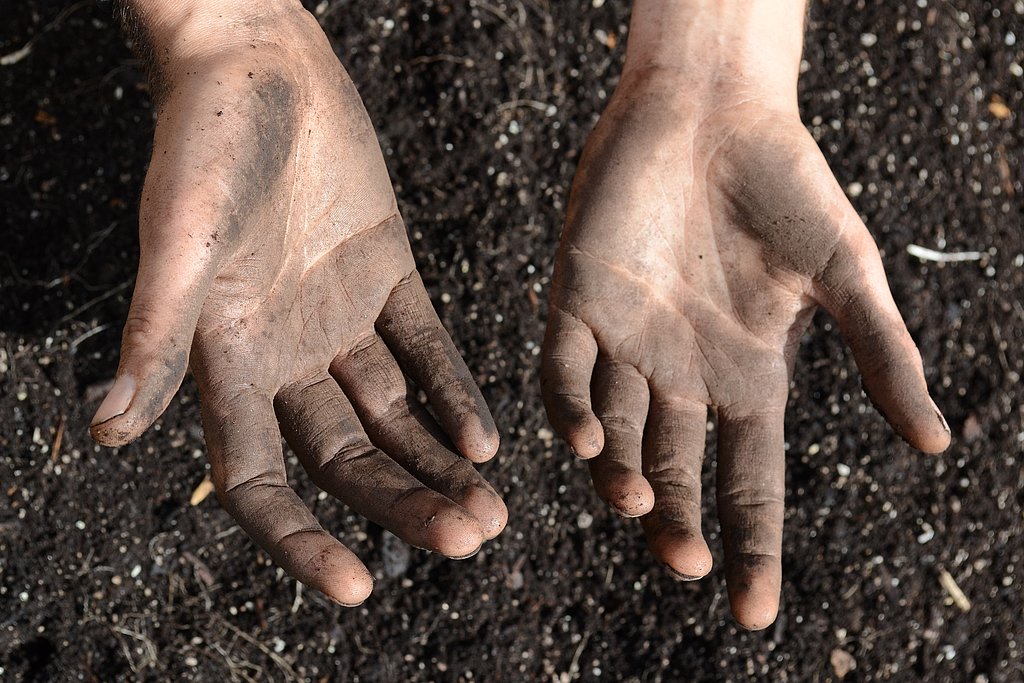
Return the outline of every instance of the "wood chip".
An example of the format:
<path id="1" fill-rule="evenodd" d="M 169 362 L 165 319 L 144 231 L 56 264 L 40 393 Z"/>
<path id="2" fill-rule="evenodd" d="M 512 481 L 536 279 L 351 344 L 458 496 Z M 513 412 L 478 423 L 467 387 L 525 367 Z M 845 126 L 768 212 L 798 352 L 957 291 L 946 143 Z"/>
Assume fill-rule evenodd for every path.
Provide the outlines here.
<path id="1" fill-rule="evenodd" d="M 964 612 L 969 612 L 972 606 L 970 601 L 958 585 L 953 577 L 945 568 L 940 569 L 939 580 L 942 586 L 953 600 L 956 605 Z"/>
<path id="2" fill-rule="evenodd" d="M 43 110 L 38 110 L 34 117 L 35 122 L 39 123 L 46 126 L 55 126 L 58 122 L 56 117 Z"/>
<path id="3" fill-rule="evenodd" d="M 51 448 L 51 461 L 56 461 L 59 456 L 62 444 L 66 423 L 64 415 L 61 415 L 56 429 L 54 439 Z"/>
<path id="4" fill-rule="evenodd" d="M 1002 98 L 997 95 L 992 98 L 988 106 L 989 112 L 998 119 L 1003 120 L 1010 118 L 1012 111 L 1003 100 Z"/>
<path id="5" fill-rule="evenodd" d="M 191 506 L 196 506 L 203 502 L 214 490 L 214 486 L 209 476 L 206 476 L 194 490 L 189 501 Z"/>

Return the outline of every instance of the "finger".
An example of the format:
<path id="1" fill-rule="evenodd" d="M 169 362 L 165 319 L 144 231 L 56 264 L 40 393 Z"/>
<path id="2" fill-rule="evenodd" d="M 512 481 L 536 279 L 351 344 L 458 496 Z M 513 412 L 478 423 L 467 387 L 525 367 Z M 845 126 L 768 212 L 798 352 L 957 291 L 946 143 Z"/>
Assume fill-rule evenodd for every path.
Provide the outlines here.
<path id="1" fill-rule="evenodd" d="M 488 461 L 496 453 L 499 445 L 499 436 L 490 412 L 468 368 L 436 314 L 418 273 L 414 271 L 394 288 L 377 321 L 377 329 L 397 358 L 402 368 L 427 395 L 442 426 L 463 455 L 476 462 Z"/>
<path id="2" fill-rule="evenodd" d="M 865 392 L 898 434 L 912 446 L 926 452 L 935 453 L 945 450 L 950 442 L 950 431 L 941 413 L 929 395 L 920 354 L 906 327 L 889 290 L 880 256 L 866 229 L 860 228 L 850 241 L 843 241 L 817 280 L 820 301 L 837 320 L 844 337 L 850 346 L 862 375 Z"/>
<path id="3" fill-rule="evenodd" d="M 706 575 L 712 566 L 711 554 L 701 531 L 701 472 L 706 435 L 707 411 L 706 405 L 656 397 L 653 393 L 643 438 L 643 472 L 654 493 L 654 508 L 640 519 L 653 555 L 681 579 L 692 580 Z"/>
<path id="4" fill-rule="evenodd" d="M 646 379 L 631 365 L 602 359 L 598 361 L 594 376 L 595 411 L 602 424 L 606 443 L 600 454 L 588 461 L 594 486 L 599 495 L 623 516 L 636 517 L 650 512 L 654 504 L 654 493 L 651 486 L 641 473 L 641 454 L 644 424 L 647 414 L 649 398 Z"/>
<path id="5" fill-rule="evenodd" d="M 543 346 L 541 384 L 546 412 L 556 432 L 565 439 L 578 457 L 591 458 L 600 453 L 604 446 L 604 433 L 591 405 L 591 381 L 598 350 L 596 342 L 590 330 L 583 322 L 553 306 L 550 312 Z"/>
<path id="6" fill-rule="evenodd" d="M 324 530 L 288 484 L 272 404 L 269 398 L 254 394 L 227 396 L 208 391 L 201 394 L 203 424 L 210 455 L 213 480 L 222 505 L 257 544 L 264 548 L 281 568 L 296 579 L 343 605 L 350 606 L 362 603 L 372 590 L 373 580 L 366 568 L 354 554 Z"/>
<path id="7" fill-rule="evenodd" d="M 494 538 L 503 530 L 507 521 L 507 509 L 499 496 L 470 463 L 445 445 L 440 430 L 409 390 L 405 377 L 391 353 L 381 338 L 375 334 L 353 350 L 335 359 L 331 366 L 331 373 L 344 390 L 372 442 L 387 453 L 420 481 L 454 501 L 470 512 L 480 522 L 486 539 Z"/>
<path id="8" fill-rule="evenodd" d="M 163 226 L 150 226 L 148 230 L 140 230 L 142 251 L 133 297 L 122 336 L 120 359 L 114 384 L 92 419 L 90 430 L 95 441 L 108 446 L 124 445 L 141 435 L 164 411 L 179 387 L 188 367 L 189 353 L 197 321 L 212 274 L 211 256 L 186 238 L 180 244 L 169 244 L 162 231 L 175 232 Z"/>
<path id="9" fill-rule="evenodd" d="M 483 541 L 483 531 L 479 523 L 470 513 L 439 493 L 428 488 L 386 455 L 371 444 L 350 404 L 332 377 L 324 376 L 312 384 L 290 386 L 279 392 L 275 403 L 285 437 L 316 484 L 363 516 L 384 527 L 413 546 L 428 549 L 453 558 L 470 557 L 478 551 Z"/>
<path id="10" fill-rule="evenodd" d="M 784 465 L 783 408 L 759 412 L 738 413 L 724 409 L 719 409 L 719 426 L 717 484 L 717 499 L 724 543 L 727 583 L 733 615 L 747 629 L 762 629 L 771 624 L 777 616 L 781 585 L 781 560 L 784 511 Z"/>

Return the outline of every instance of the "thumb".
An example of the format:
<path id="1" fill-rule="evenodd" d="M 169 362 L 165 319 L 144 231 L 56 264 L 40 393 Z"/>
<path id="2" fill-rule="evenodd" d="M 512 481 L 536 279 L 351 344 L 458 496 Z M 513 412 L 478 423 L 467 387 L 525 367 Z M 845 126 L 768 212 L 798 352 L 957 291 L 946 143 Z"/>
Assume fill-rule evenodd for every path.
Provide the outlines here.
<path id="1" fill-rule="evenodd" d="M 850 231 L 854 234 L 843 239 L 816 282 L 820 301 L 837 320 L 842 334 L 851 348 L 861 373 L 866 393 L 897 433 L 913 447 L 928 453 L 943 452 L 950 444 L 950 431 L 940 411 L 929 395 L 920 354 L 892 298 L 878 251 L 867 229 L 862 225 Z"/>
<path id="2" fill-rule="evenodd" d="M 172 237 L 181 233 L 161 226 L 156 230 L 140 229 L 142 253 L 135 288 L 122 338 L 120 359 L 114 384 L 92 419 L 90 431 L 96 441 L 105 446 L 121 446 L 137 438 L 162 414 L 178 389 L 188 367 L 189 353 L 197 322 L 212 276 L 212 261 L 209 253 L 192 247 L 195 241 L 188 238 L 175 244 Z"/>

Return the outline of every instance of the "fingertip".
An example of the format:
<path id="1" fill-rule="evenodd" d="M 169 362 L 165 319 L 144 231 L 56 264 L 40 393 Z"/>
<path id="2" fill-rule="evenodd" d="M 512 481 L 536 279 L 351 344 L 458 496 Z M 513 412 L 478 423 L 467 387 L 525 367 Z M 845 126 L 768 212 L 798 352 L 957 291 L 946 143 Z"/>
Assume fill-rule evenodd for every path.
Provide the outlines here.
<path id="1" fill-rule="evenodd" d="M 932 400 L 931 407 L 935 418 L 929 421 L 931 426 L 921 435 L 917 439 L 914 445 L 924 453 L 936 454 L 944 452 L 951 445 L 951 431 L 941 411 Z"/>
<path id="2" fill-rule="evenodd" d="M 295 534 L 289 537 L 279 549 L 285 557 L 301 557 L 311 552 L 307 560 L 290 568 L 286 562 L 282 565 L 301 582 L 322 593 L 331 600 L 344 607 L 354 607 L 363 603 L 372 592 L 374 585 L 373 577 L 365 566 L 353 552 L 322 531 Z"/>
<path id="3" fill-rule="evenodd" d="M 885 405 L 878 401 L 872 400 L 897 433 L 912 447 L 925 453 L 934 454 L 942 453 L 950 446 L 952 434 L 941 412 L 930 398 L 924 397 L 916 400 L 914 404 L 905 406 Z"/>
<path id="4" fill-rule="evenodd" d="M 436 521 L 440 528 L 433 539 L 432 546 L 435 551 L 448 558 L 458 560 L 471 558 L 479 552 L 485 539 L 484 531 L 481 524 L 474 518 L 467 515 L 463 516 L 446 515 Z"/>
<path id="5" fill-rule="evenodd" d="M 482 486 L 474 486 L 458 502 L 477 519 L 483 531 L 483 536 L 485 540 L 493 539 L 501 533 L 506 526 L 508 518 L 508 511 L 504 502 L 497 493 L 488 487 Z"/>
<path id="6" fill-rule="evenodd" d="M 594 458 L 604 450 L 604 435 L 603 428 L 599 420 L 592 414 L 578 417 L 576 424 L 568 431 L 567 440 L 575 456 L 584 460 Z"/>
<path id="7" fill-rule="evenodd" d="M 697 580 L 707 575 L 713 566 L 713 559 L 707 544 L 703 538 L 683 529 L 670 527 L 648 532 L 648 544 L 652 553 L 676 578 L 687 581 Z"/>
<path id="8" fill-rule="evenodd" d="M 621 469 L 615 472 L 602 473 L 595 481 L 595 487 L 598 491 L 599 495 L 621 515 L 630 518 L 639 517 L 648 513 L 654 508 L 654 492 L 649 482 L 640 473 L 626 469 Z"/>
<path id="9" fill-rule="evenodd" d="M 136 364 L 130 364 L 132 375 L 121 369 L 113 385 L 92 418 L 89 430 L 92 437 L 99 444 L 109 447 L 123 446 L 140 437 L 160 416 L 168 406 L 181 384 L 187 367 L 187 357 L 179 363 L 164 364 L 159 371 L 151 371 Z M 135 377 L 145 378 L 138 384 Z"/>
<path id="10" fill-rule="evenodd" d="M 101 403 L 90 423 L 92 427 L 111 420 L 125 413 L 129 408 L 136 392 L 136 383 L 133 377 L 123 374 L 116 378 L 113 384 Z"/>
<path id="11" fill-rule="evenodd" d="M 951 434 L 948 432 L 940 432 L 936 431 L 925 436 L 917 436 L 912 443 L 914 447 L 923 452 L 929 454 L 939 454 L 947 450 L 951 443 Z"/>
<path id="12" fill-rule="evenodd" d="M 89 429 L 90 434 L 97 443 L 106 447 L 118 447 L 126 445 L 138 438 L 148 425 L 139 425 L 138 420 L 130 415 L 119 415 L 97 424 L 91 425 Z"/>
<path id="13" fill-rule="evenodd" d="M 765 629 L 776 621 L 778 614 L 778 608 L 777 604 L 773 606 L 766 604 L 754 605 L 756 604 L 743 604 L 743 606 L 732 606 L 732 613 L 735 619 L 740 626 L 749 631 L 757 631 Z"/>
<path id="14" fill-rule="evenodd" d="M 330 593 L 325 593 L 328 597 L 338 604 L 345 607 L 358 607 L 371 595 L 374 587 L 374 579 L 364 565 L 360 562 L 357 567 L 352 567 L 351 570 L 339 577 L 330 588 Z"/>
<path id="15" fill-rule="evenodd" d="M 727 583 L 732 615 L 743 628 L 753 631 L 764 629 L 772 624 L 777 619 L 781 589 L 781 569 L 774 560 L 765 562 L 757 558 L 750 558 L 748 566 L 739 571 L 728 572 Z"/>
<path id="16" fill-rule="evenodd" d="M 89 431 L 94 440 L 104 446 L 113 447 L 125 445 L 136 437 L 146 427 L 138 428 L 137 419 L 129 412 L 136 394 L 136 381 L 130 376 L 123 374 L 118 376 L 91 420 Z"/>
<path id="17" fill-rule="evenodd" d="M 493 423 L 489 426 L 481 425 L 461 435 L 459 439 L 458 450 L 465 457 L 475 463 L 483 463 L 492 459 L 498 452 L 500 445 L 500 437 Z"/>
<path id="18" fill-rule="evenodd" d="M 421 521 L 415 538 L 408 541 L 414 545 L 436 552 L 452 559 L 465 559 L 473 556 L 478 552 L 485 538 L 483 526 L 471 513 L 432 490 L 424 490 L 419 495 L 420 501 L 410 501 L 411 506 L 420 508 L 420 512 L 417 516 Z"/>

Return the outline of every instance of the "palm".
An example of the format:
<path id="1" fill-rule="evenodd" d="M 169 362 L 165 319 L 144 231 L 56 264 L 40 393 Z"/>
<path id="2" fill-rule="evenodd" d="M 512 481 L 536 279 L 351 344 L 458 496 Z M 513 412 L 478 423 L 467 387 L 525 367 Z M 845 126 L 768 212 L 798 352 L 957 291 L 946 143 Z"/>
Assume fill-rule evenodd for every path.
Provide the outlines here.
<path id="1" fill-rule="evenodd" d="M 783 414 L 796 346 L 818 301 L 837 314 L 864 372 L 866 389 L 900 433 L 925 450 L 942 450 L 949 439 L 927 395 L 920 361 L 889 294 L 874 245 L 799 120 L 744 98 L 739 106 L 702 110 L 628 88 L 617 94 L 589 140 L 577 174 L 555 268 L 544 366 L 545 402 L 553 423 L 580 456 L 589 458 L 596 490 L 626 516 L 641 516 L 654 555 L 678 574 L 695 579 L 710 570 L 711 557 L 700 531 L 700 474 L 708 406 L 716 410 L 719 420 L 718 496 L 733 609 L 744 624 L 761 627 L 773 620 L 778 598 L 783 507 Z"/>

